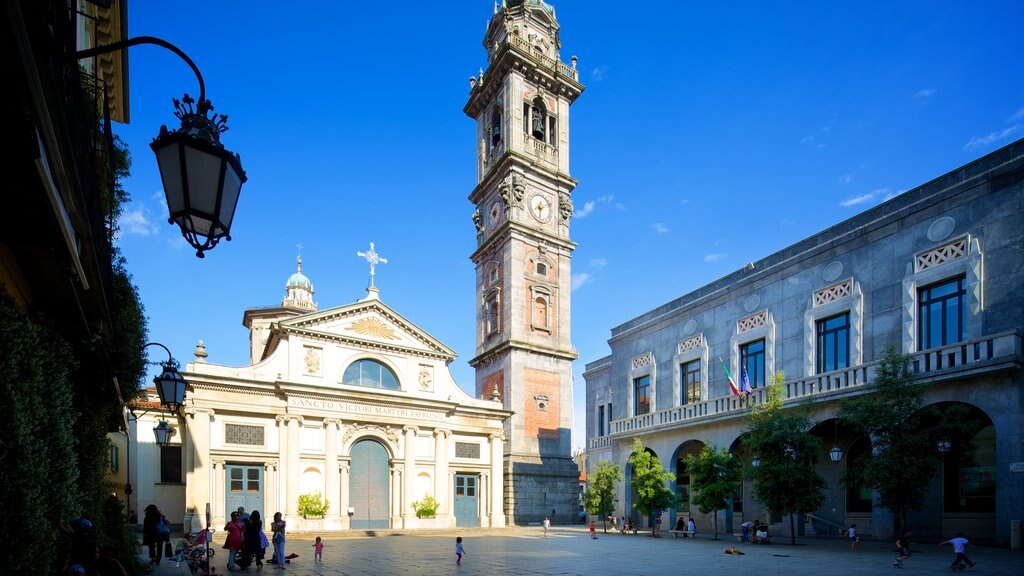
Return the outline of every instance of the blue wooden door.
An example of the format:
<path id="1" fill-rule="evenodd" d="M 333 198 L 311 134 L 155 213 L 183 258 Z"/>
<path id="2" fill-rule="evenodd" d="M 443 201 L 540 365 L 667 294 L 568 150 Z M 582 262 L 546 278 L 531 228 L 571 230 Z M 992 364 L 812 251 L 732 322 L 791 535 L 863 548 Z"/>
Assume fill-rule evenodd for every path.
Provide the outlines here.
<path id="1" fill-rule="evenodd" d="M 264 499 L 263 466 L 255 465 L 227 464 L 226 469 L 226 477 L 225 518 L 230 518 L 230 511 L 235 511 L 239 506 L 243 506 L 248 513 L 254 510 L 264 510 Z M 267 517 L 269 511 L 264 511 L 263 515 Z"/>
<path id="2" fill-rule="evenodd" d="M 388 460 L 388 453 L 382 445 L 372 440 L 364 440 L 356 443 L 351 449 L 350 496 L 350 507 L 355 508 L 351 518 L 351 529 L 372 529 L 389 528 L 389 493 L 390 485 Z"/>
<path id="3" fill-rule="evenodd" d="M 478 489 L 479 475 L 455 474 L 454 501 L 454 512 L 457 527 L 479 527 L 478 504 L 479 493 Z"/>

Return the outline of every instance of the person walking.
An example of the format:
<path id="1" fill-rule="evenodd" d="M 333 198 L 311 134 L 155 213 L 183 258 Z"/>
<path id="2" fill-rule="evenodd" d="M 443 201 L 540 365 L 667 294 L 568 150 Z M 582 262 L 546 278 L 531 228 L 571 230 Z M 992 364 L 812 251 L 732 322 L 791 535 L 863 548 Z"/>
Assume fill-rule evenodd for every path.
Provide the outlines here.
<path id="1" fill-rule="evenodd" d="M 322 557 L 323 553 L 324 545 L 320 536 L 317 536 L 313 545 L 314 549 L 314 562 L 322 562 Z"/>
<path id="2" fill-rule="evenodd" d="M 281 511 L 274 514 L 273 521 L 271 528 L 273 534 L 272 539 L 276 560 L 275 568 L 284 569 L 285 560 L 285 556 L 284 552 L 286 539 L 285 535 L 286 523 L 283 519 Z"/>
<path id="3" fill-rule="evenodd" d="M 232 512 L 229 519 L 224 528 L 227 535 L 223 548 L 228 550 L 227 567 L 228 571 L 238 571 L 242 569 L 237 562 L 239 553 L 243 548 L 243 540 L 242 525 L 240 521 L 238 512 Z"/>
<path id="4" fill-rule="evenodd" d="M 456 557 L 456 564 L 460 566 L 461 562 L 462 556 L 466 553 L 464 549 L 462 536 L 456 538 L 456 545 L 455 549 Z"/>
<path id="5" fill-rule="evenodd" d="M 976 567 L 976 563 L 970 560 L 965 553 L 965 549 L 967 545 L 973 546 L 965 536 L 964 532 L 958 532 L 955 537 L 939 544 L 940 545 L 951 544 L 954 552 L 956 556 L 951 565 L 951 568 L 953 572 L 963 569 L 963 563 L 972 568 Z"/>
<path id="6" fill-rule="evenodd" d="M 550 521 L 549 517 L 545 516 L 543 523 L 544 534 L 544 538 L 547 538 L 549 529 L 550 527 Z"/>
<path id="7" fill-rule="evenodd" d="M 598 538 L 596 534 L 596 526 L 594 521 L 591 521 L 589 525 L 590 538 L 595 540 Z"/>
<path id="8" fill-rule="evenodd" d="M 150 564 L 159 565 L 163 556 L 164 543 L 169 542 L 170 532 L 166 519 L 157 506 L 150 504 L 144 509 L 143 532 L 143 545 L 148 545 L 149 549 Z"/>

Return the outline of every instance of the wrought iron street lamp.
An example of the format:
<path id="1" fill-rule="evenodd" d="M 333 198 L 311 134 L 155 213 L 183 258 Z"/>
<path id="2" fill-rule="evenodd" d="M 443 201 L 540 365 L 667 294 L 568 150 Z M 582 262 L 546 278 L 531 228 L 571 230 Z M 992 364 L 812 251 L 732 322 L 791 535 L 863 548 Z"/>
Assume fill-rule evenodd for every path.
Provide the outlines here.
<path id="1" fill-rule="evenodd" d="M 187 94 L 180 100 L 174 99 L 175 115 L 181 122 L 181 128 L 170 130 L 165 124 L 150 145 L 156 155 L 169 209 L 169 223 L 177 224 L 186 240 L 197 252 L 197 257 L 204 258 L 204 252 L 216 246 L 222 238 L 230 240 L 230 231 L 242 184 L 247 180 L 238 155 L 225 149 L 220 141 L 220 134 L 227 131 L 227 115 L 213 114 L 214 106 L 206 98 L 204 81 L 195 63 L 177 47 L 161 39 L 147 35 L 73 53 L 76 60 L 124 49 L 141 44 L 154 44 L 168 49 L 183 59 L 194 72 L 199 83 L 200 94 L 197 102 Z"/>
<path id="2" fill-rule="evenodd" d="M 833 463 L 837 463 L 841 461 L 843 456 L 843 451 L 838 445 L 834 445 L 830 452 L 829 451 L 830 458 Z"/>
<path id="3" fill-rule="evenodd" d="M 951 450 L 951 441 L 948 437 L 942 436 L 936 442 L 936 447 L 940 455 L 941 460 L 940 469 L 940 491 L 939 514 L 939 537 L 944 533 L 942 528 L 945 503 L 945 460 L 946 456 Z"/>
<path id="4" fill-rule="evenodd" d="M 761 462 L 760 457 L 756 455 L 752 457 L 751 461 L 751 465 L 753 468 L 757 468 L 760 466 Z"/>
<path id="5" fill-rule="evenodd" d="M 143 349 L 152 346 L 158 346 L 164 349 L 168 354 L 168 361 L 159 363 L 162 368 L 161 374 L 153 379 L 162 406 L 172 413 L 176 413 L 183 404 L 187 383 L 177 370 L 177 365 L 167 347 L 159 343 L 153 342 L 146 344 Z"/>
<path id="6" fill-rule="evenodd" d="M 176 432 L 174 428 L 165 420 L 161 420 L 153 429 L 157 445 L 166 446 L 170 444 L 172 438 Z"/>

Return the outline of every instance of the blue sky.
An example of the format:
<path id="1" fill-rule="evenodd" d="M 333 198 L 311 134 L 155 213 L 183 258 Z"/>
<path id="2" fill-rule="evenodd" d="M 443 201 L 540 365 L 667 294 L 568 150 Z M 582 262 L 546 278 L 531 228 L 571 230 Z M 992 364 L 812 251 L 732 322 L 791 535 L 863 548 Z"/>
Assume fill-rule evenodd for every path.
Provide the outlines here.
<path id="1" fill-rule="evenodd" d="M 1024 93 L 1020 37 L 1024 3 L 1012 1 L 936 2 L 605 2 L 565 0 L 554 3 L 561 26 L 562 61 L 576 54 L 586 90 L 571 109 L 571 171 L 580 182 L 575 192 L 572 335 L 581 356 L 574 368 L 574 447 L 583 447 L 584 364 L 606 355 L 610 328 L 1024 136 Z M 468 195 L 475 184 L 474 122 L 463 114 L 471 75 L 487 62 L 481 42 L 491 2 L 210 2 L 197 11 L 163 0 L 130 3 L 129 34 L 161 37 L 183 49 L 200 67 L 216 111 L 230 115 L 223 143 L 241 156 L 249 179 L 242 192 L 230 242 L 224 242 L 200 261 L 168 223 L 156 162 L 148 146 L 162 124 L 175 125 L 171 98 L 199 94 L 191 70 L 172 53 L 149 45 L 130 49 L 131 123 L 114 129 L 129 144 L 134 160 L 119 242 L 147 310 L 150 338 L 168 345 L 180 361 L 190 361 L 197 339 L 205 340 L 210 362 L 239 366 L 248 363 L 248 334 L 241 322 L 244 308 L 279 304 L 301 242 L 305 273 L 313 280 L 320 309 L 351 303 L 365 294 L 368 266 L 354 254 L 372 242 L 389 263 L 377 268 L 382 300 L 458 352 L 452 375 L 471 394 L 475 383 L 468 361 L 474 354 L 474 273 L 469 256 L 476 245 Z"/>

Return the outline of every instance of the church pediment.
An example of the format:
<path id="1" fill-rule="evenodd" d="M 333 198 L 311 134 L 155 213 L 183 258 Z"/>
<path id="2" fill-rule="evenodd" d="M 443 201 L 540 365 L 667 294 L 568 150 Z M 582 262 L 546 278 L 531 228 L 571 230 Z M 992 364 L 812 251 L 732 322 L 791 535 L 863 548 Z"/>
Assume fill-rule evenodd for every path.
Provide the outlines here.
<path id="1" fill-rule="evenodd" d="M 334 308 L 282 321 L 274 328 L 280 333 L 305 334 L 323 339 L 359 344 L 442 357 L 449 361 L 455 358 L 455 352 L 377 299 Z"/>

